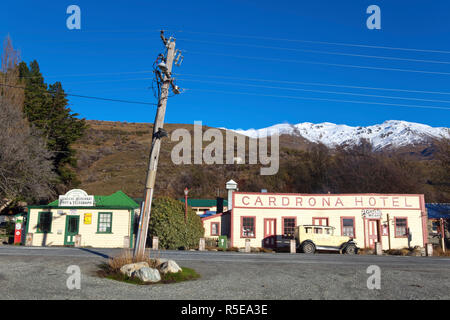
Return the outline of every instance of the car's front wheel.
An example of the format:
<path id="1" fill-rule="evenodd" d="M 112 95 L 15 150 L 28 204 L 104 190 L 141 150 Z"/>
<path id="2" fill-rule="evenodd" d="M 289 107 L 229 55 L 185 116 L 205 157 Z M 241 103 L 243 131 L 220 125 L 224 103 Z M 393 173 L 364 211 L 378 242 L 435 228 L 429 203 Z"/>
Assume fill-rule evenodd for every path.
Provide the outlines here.
<path id="1" fill-rule="evenodd" d="M 345 254 L 349 254 L 351 255 L 356 254 L 357 250 L 357 248 L 355 244 L 351 243 L 349 244 L 345 247 L 344 253 L 345 251 Z"/>
<path id="2" fill-rule="evenodd" d="M 307 242 L 302 245 L 302 249 L 303 253 L 309 254 L 313 254 L 315 251 L 315 246 L 314 244 L 310 242 Z"/>

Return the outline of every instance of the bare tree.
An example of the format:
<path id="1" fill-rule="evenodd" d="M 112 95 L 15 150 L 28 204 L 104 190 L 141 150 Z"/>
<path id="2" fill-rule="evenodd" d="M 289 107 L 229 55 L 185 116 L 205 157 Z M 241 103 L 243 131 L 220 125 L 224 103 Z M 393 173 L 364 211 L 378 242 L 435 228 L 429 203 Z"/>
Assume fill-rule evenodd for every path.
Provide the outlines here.
<path id="1" fill-rule="evenodd" d="M 1 58 L 0 89 L 0 211 L 17 200 L 29 200 L 49 197 L 53 194 L 52 187 L 55 177 L 52 170 L 51 153 L 47 150 L 46 143 L 37 130 L 29 125 L 22 112 L 24 95 L 18 74 L 18 68 L 19 56 L 17 51 L 13 49 L 11 41 L 9 37 L 5 40 L 3 53 Z"/>

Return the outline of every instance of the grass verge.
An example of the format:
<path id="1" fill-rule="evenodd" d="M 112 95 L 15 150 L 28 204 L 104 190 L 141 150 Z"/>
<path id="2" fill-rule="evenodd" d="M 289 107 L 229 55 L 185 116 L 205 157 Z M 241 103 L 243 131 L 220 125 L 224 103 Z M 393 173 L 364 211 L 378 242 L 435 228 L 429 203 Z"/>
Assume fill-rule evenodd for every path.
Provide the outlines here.
<path id="1" fill-rule="evenodd" d="M 109 269 L 108 264 L 104 263 L 105 264 L 99 265 L 100 269 L 97 273 L 98 276 L 109 279 L 132 284 L 139 285 L 169 284 L 198 279 L 200 276 L 196 271 L 190 268 L 182 267 L 182 271 L 177 273 L 173 273 L 161 274 L 161 281 L 157 282 L 158 283 L 145 282 L 136 277 L 129 277 L 123 274 L 119 271 L 113 271 Z"/>
<path id="2" fill-rule="evenodd" d="M 100 277 L 128 283 L 138 285 L 162 284 L 175 283 L 197 279 L 201 277 L 195 270 L 181 266 L 182 271 L 175 273 L 170 273 L 164 274 L 160 271 L 161 280 L 156 283 L 145 282 L 134 276 L 130 277 L 121 273 L 120 268 L 127 264 L 144 261 L 148 263 L 151 268 L 155 268 L 159 271 L 157 259 L 151 259 L 149 256 L 134 258 L 129 251 L 125 251 L 117 256 L 108 260 L 108 262 L 100 264 L 97 274 Z"/>

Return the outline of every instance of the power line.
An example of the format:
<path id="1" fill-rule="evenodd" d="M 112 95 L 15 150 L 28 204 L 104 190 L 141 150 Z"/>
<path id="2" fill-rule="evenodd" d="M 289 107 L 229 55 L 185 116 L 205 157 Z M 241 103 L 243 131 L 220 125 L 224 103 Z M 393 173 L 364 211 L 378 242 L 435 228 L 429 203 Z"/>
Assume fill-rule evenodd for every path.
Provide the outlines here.
<path id="1" fill-rule="evenodd" d="M 198 34 L 203 35 L 220 36 L 240 38 L 248 39 L 269 40 L 292 42 L 311 43 L 315 44 L 334 45 L 351 47 L 355 47 L 377 49 L 396 50 L 405 51 L 420 52 L 437 53 L 450 54 L 450 51 L 442 50 L 429 49 L 411 48 L 371 45 L 350 43 L 334 42 L 321 41 L 309 40 L 295 39 L 281 38 L 258 36 L 243 35 L 241 34 L 237 35 L 237 34 L 212 33 L 208 32 L 199 32 L 178 30 L 175 32 L 179 33 Z"/>
<path id="2" fill-rule="evenodd" d="M 326 45 L 331 45 L 353 47 L 377 49 L 381 49 L 403 51 L 420 52 L 435 53 L 450 54 L 450 51 L 446 50 L 415 48 L 396 47 L 388 46 L 371 45 L 358 43 L 351 43 L 337 42 L 325 41 L 311 40 L 287 38 L 272 37 L 249 35 L 240 34 L 218 33 L 199 31 L 180 30 L 164 28 L 165 31 L 176 33 L 183 33 L 188 34 L 216 36 L 236 38 L 261 40 L 280 41 L 291 42 L 308 43 Z M 137 30 L 82 30 L 81 33 L 147 33 L 160 32 L 162 29 L 148 29 L 146 30 L 141 29 Z M 36 33 L 41 33 L 41 31 L 36 31 Z M 27 31 L 27 35 L 31 32 Z"/>
<path id="3" fill-rule="evenodd" d="M 362 104 L 379 105 L 394 106 L 414 108 L 437 109 L 450 110 L 450 107 L 430 106 L 424 106 L 403 104 L 399 104 L 376 102 L 370 102 L 355 100 L 344 100 L 336 99 L 320 98 L 310 97 L 294 96 L 276 95 L 255 93 L 241 92 L 231 91 L 215 90 L 205 89 L 185 88 L 185 90 L 201 91 L 208 92 L 212 92 L 228 94 L 249 95 L 255 96 L 259 96 L 281 98 L 285 98 L 301 100 L 314 100 L 319 101 L 338 102 L 349 103 Z"/>
<path id="4" fill-rule="evenodd" d="M 134 74 L 149 73 L 153 73 L 153 70 L 144 70 L 142 71 L 122 72 L 117 72 L 99 73 L 95 73 L 77 74 L 53 75 L 47 76 L 48 75 L 44 76 L 48 78 L 71 77 L 83 77 L 94 76 L 115 75 Z M 38 78 L 42 77 L 43 79 L 43 76 L 22 76 L 21 79 L 27 79 Z"/>
<path id="5" fill-rule="evenodd" d="M 284 83 L 289 84 L 295 84 L 316 86 L 337 87 L 347 88 L 362 89 L 373 90 L 398 92 L 417 93 L 431 94 L 450 95 L 450 92 L 429 91 L 405 89 L 393 88 L 375 87 L 359 86 L 350 85 L 334 84 L 325 83 L 307 82 L 294 81 L 276 80 L 271 79 L 249 78 L 235 77 L 216 75 L 210 75 L 192 74 L 184 73 L 182 74 L 174 73 L 175 75 L 184 76 L 190 76 L 212 78 L 226 79 L 247 81 L 264 82 Z"/>
<path id="6" fill-rule="evenodd" d="M 116 82 L 135 81 L 148 80 L 152 80 L 155 78 L 153 77 L 147 77 L 143 78 L 139 78 L 123 79 L 105 80 L 84 81 L 68 82 L 64 82 L 64 85 L 69 84 L 76 84 L 95 83 L 107 83 Z"/>
<path id="7" fill-rule="evenodd" d="M 279 62 L 298 63 L 309 64 L 322 65 L 340 67 L 354 68 L 363 69 L 377 70 L 388 71 L 407 72 L 416 73 L 430 74 L 443 75 L 450 75 L 450 72 L 429 71 L 423 70 L 405 69 L 395 68 L 377 67 L 356 65 L 342 64 L 321 62 L 301 60 L 284 59 L 274 58 L 268 58 L 252 56 L 247 56 L 227 54 L 223 53 L 204 52 L 188 51 L 184 51 L 187 53 L 199 54 L 204 55 L 210 55 L 227 56 L 231 57 L 248 59 L 257 60 L 274 61 Z"/>
<path id="8" fill-rule="evenodd" d="M 279 80 L 271 79 L 249 78 L 226 76 L 217 75 L 193 74 L 185 73 L 181 74 L 177 73 L 173 73 L 173 75 L 182 76 L 182 77 L 189 76 L 197 77 L 202 78 L 214 78 L 236 80 L 246 81 L 265 82 L 306 85 L 315 86 L 336 87 L 347 88 L 371 90 L 386 91 L 399 92 L 414 93 L 429 94 L 450 95 L 450 92 L 434 91 L 415 90 L 407 89 L 391 88 L 377 87 L 359 86 L 338 84 L 322 83 L 311 82 L 291 81 Z M 120 82 L 133 81 L 137 81 L 152 80 L 153 78 L 147 77 L 143 78 L 119 79 L 109 80 L 81 81 L 73 82 L 64 82 L 64 84 L 74 84 L 97 83 Z M 140 88 L 131 88 L 134 89 L 142 89 Z"/>
<path id="9" fill-rule="evenodd" d="M 332 94 L 345 95 L 358 96 L 380 98 L 395 99 L 417 101 L 432 102 L 445 103 L 449 103 L 450 105 L 450 100 L 438 100 L 430 99 L 412 98 L 397 96 L 391 96 L 377 95 L 365 94 L 349 92 L 342 92 L 321 90 L 294 88 L 283 87 L 271 86 L 260 85 L 241 83 L 235 83 L 215 81 L 202 80 L 190 79 L 182 78 L 183 81 L 187 81 L 205 83 L 219 84 L 241 86 L 256 87 L 263 88 L 276 89 L 297 91 L 310 92 Z"/>
<path id="10" fill-rule="evenodd" d="M 115 99 L 101 97 L 91 96 L 82 95 L 69 93 L 64 93 L 65 96 L 71 96 L 89 99 L 99 100 L 117 102 L 133 104 L 150 105 L 156 105 L 158 104 L 145 102 L 127 100 Z M 3 84 L 0 84 L 2 86 L 10 87 L 13 88 L 26 89 L 26 87 L 15 86 Z M 45 94 L 54 94 L 58 92 L 50 92 L 44 91 Z"/>
<path id="11" fill-rule="evenodd" d="M 357 54 L 338 52 L 333 52 L 317 50 L 305 49 L 291 48 L 271 46 L 260 45 L 256 45 L 245 43 L 232 43 L 211 41 L 197 40 L 185 38 L 178 39 L 178 40 L 192 42 L 204 43 L 209 44 L 215 44 L 231 46 L 241 46 L 258 48 L 282 50 L 299 52 L 314 53 L 333 55 L 346 56 L 368 58 L 372 58 L 379 59 L 400 61 L 417 62 L 423 63 L 446 64 L 450 64 L 450 61 L 428 60 L 418 59 L 383 56 Z"/>

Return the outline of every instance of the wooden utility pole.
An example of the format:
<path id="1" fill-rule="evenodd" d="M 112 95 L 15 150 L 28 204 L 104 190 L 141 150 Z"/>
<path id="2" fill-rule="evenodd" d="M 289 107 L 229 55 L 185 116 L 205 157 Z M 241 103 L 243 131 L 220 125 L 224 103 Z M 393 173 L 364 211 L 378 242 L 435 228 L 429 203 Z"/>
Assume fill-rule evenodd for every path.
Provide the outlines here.
<path id="1" fill-rule="evenodd" d="M 166 135 L 167 135 L 163 129 L 166 108 L 169 91 L 171 85 L 173 86 L 171 74 L 173 63 L 175 56 L 175 39 L 165 39 L 163 30 L 161 33 L 161 38 L 167 50 L 167 55 L 164 62 L 165 66 L 158 66 L 162 73 L 162 83 L 154 125 L 148 168 L 145 187 L 144 205 L 143 204 L 140 216 L 138 233 L 136 241 L 136 245 L 134 251 L 134 257 L 143 257 L 145 253 L 145 248 L 150 218 L 152 200 L 154 189 L 161 142 L 161 138 Z"/>
<path id="2" fill-rule="evenodd" d="M 388 237 L 388 249 L 391 250 L 391 239 L 390 224 L 390 217 L 388 213 L 387 216 L 387 221 Z"/>

